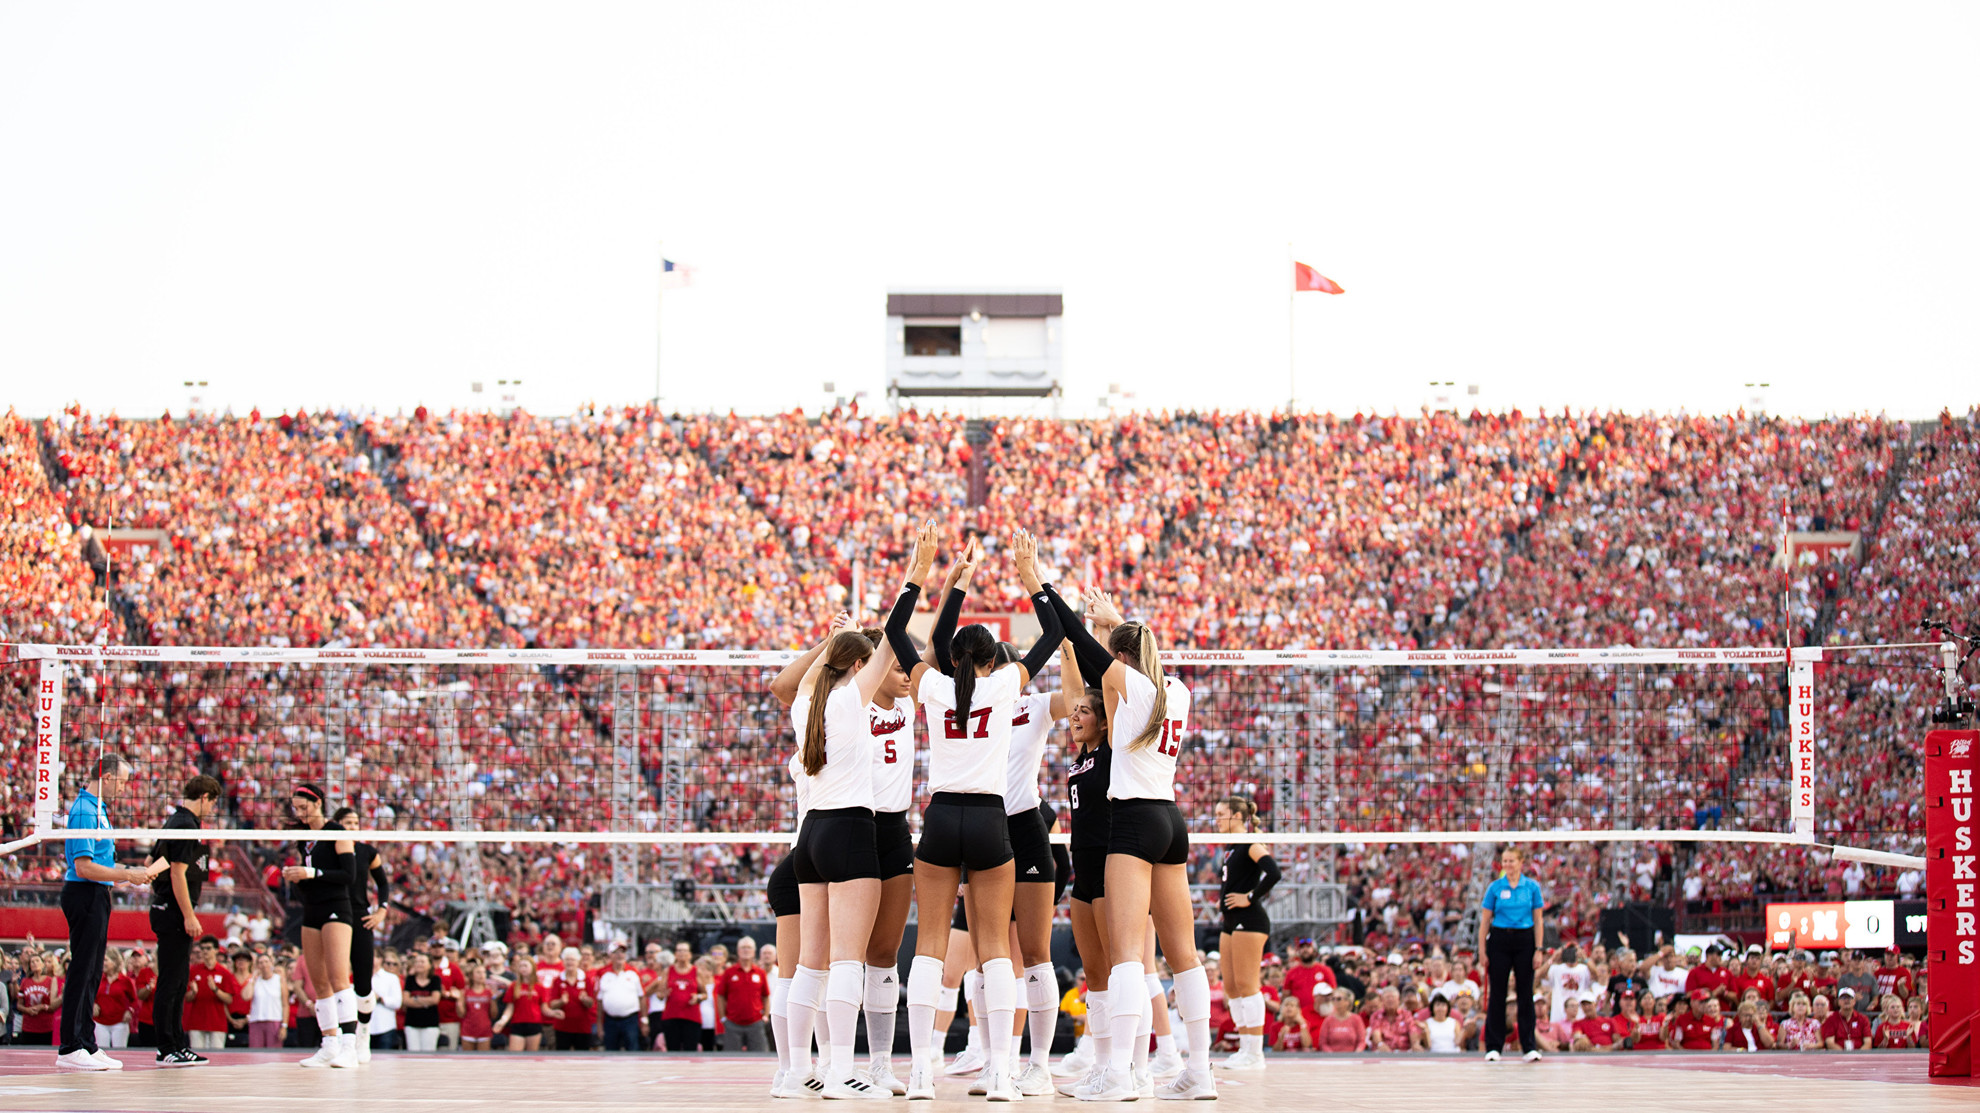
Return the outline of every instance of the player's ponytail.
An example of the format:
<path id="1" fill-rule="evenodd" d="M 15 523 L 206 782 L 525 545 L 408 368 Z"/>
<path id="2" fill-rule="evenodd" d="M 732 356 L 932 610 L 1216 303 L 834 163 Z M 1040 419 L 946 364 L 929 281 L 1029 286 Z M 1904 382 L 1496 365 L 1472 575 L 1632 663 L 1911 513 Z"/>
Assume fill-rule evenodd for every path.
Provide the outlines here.
<path id="1" fill-rule="evenodd" d="M 977 668 L 985 666 L 994 666 L 997 659 L 997 642 L 988 627 L 981 624 L 973 624 L 958 631 L 951 642 L 951 656 L 956 671 L 953 677 L 956 696 L 955 721 L 957 728 L 967 734 L 966 721 L 971 711 L 974 686 L 977 680 Z"/>
<path id="2" fill-rule="evenodd" d="M 872 653 L 872 645 L 862 633 L 855 631 L 840 631 L 829 641 L 810 694 L 805 735 L 801 752 L 801 763 L 807 775 L 816 777 L 826 764 L 826 706 L 832 692 L 842 678 L 863 665 Z"/>
<path id="3" fill-rule="evenodd" d="M 1222 802 L 1231 814 L 1243 822 L 1245 831 L 1248 833 L 1256 831 L 1257 804 L 1251 798 L 1239 795 L 1232 795 L 1225 798 Z"/>
<path id="4" fill-rule="evenodd" d="M 1109 650 L 1116 655 L 1127 655 L 1134 658 L 1136 668 L 1153 684 L 1155 694 L 1148 721 L 1128 745 L 1130 751 L 1143 750 L 1161 736 L 1166 718 L 1166 685 L 1155 637 L 1151 628 L 1139 622 L 1126 622 L 1115 628 L 1109 636 Z"/>

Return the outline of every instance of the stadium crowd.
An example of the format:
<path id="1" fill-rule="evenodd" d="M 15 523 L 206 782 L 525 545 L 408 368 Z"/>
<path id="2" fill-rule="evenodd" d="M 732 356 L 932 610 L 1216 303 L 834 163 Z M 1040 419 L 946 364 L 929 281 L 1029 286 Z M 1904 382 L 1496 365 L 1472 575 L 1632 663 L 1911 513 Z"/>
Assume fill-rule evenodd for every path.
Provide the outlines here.
<path id="1" fill-rule="evenodd" d="M 10 495 L 0 560 L 0 627 L 11 640 L 300 645 L 783 647 L 806 643 L 834 609 L 878 607 L 912 521 L 942 514 L 984 534 L 994 549 L 978 578 L 987 610 L 1014 602 L 995 542 L 1015 523 L 1035 528 L 1068 583 L 1107 586 L 1150 617 L 1167 645 L 1203 648 L 1778 645 L 1833 617 L 1832 644 L 1903 641 L 1936 597 L 1957 615 L 1977 512 L 1954 492 L 1976 469 L 1973 419 L 1949 420 L 1917 446 L 1891 421 L 1541 414 L 1399 417 L 1184 413 L 1066 422 L 905 414 L 666 415 L 633 406 L 571 414 L 288 415 L 127 421 L 74 408 L 34 425 L 10 414 L 0 439 L 0 479 Z M 1180 782 L 1204 824 L 1212 796 L 1249 791 L 1273 826 L 1354 830 L 1784 825 L 1785 708 L 1773 665 L 1697 668 L 1378 670 L 1184 668 L 1198 711 Z M 205 769 L 229 785 L 228 822 L 277 826 L 272 787 L 306 775 L 335 782 L 380 826 L 593 829 L 612 821 L 598 768 L 612 726 L 614 670 L 131 666 L 84 670 L 70 729 L 116 742 L 152 770 Z M 786 723 L 753 667 L 640 670 L 638 827 L 659 824 L 669 745 L 684 749 L 686 820 L 711 829 L 787 829 Z M 1831 696 L 1825 831 L 1915 846 L 1921 819 L 1899 785 L 1929 675 L 1854 660 L 1824 669 Z M 1592 924 L 1601 906 L 1665 883 L 1706 896 L 1747 892 L 1761 873 L 1780 891 L 1835 889 L 1843 878 L 1801 851 L 1715 848 L 1679 864 L 1668 846 L 1618 856 L 1563 846 L 1558 891 L 1574 923 Z M 1371 842 L 1332 863 L 1368 917 L 1424 925 L 1466 907 L 1469 854 L 1404 854 Z M 499 898 L 568 922 L 597 894 L 606 856 L 579 848 L 476 850 Z M 1880 531 L 1849 553 L 1776 568 L 1784 505 L 1796 531 L 1867 530 L 1903 449 L 1911 454 Z M 103 527 L 165 530 L 166 551 L 116 572 L 122 618 L 107 609 L 85 538 Z M 682 859 L 702 883 L 754 884 L 776 850 L 701 846 Z M 407 899 L 425 908 L 459 895 L 459 850 L 419 847 Z M 23 747 L 12 749 L 0 799 L 12 830 L 25 824 Z M 8 664 L 0 700 L 23 706 L 31 668 Z M 1294 880 L 1324 872 L 1305 852 L 1284 856 Z M 337 735 L 347 744 L 340 776 L 326 776 L 325 755 Z M 1897 878 L 1874 869 L 1860 885 L 1888 891 Z"/>

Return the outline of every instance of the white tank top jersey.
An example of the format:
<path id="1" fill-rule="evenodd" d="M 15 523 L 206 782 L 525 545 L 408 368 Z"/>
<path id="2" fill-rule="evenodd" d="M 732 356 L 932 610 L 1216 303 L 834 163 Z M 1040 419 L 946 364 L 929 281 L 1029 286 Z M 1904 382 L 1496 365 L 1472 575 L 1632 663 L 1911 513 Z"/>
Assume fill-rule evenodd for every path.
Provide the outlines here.
<path id="1" fill-rule="evenodd" d="M 1136 799 L 1175 800 L 1175 775 L 1177 759 L 1187 727 L 1191 696 L 1187 687 L 1174 677 L 1166 677 L 1166 717 L 1160 737 L 1141 749 L 1130 749 L 1132 741 L 1147 725 L 1155 703 L 1155 684 L 1139 671 L 1127 668 L 1122 692 L 1110 726 L 1110 745 L 1114 751 L 1108 797 L 1113 800 Z"/>
<path id="2" fill-rule="evenodd" d="M 278 975 L 264 978 L 257 977 L 253 981 L 253 987 L 248 1020 L 252 1022 L 263 1022 L 280 1021 L 286 1018 L 286 1002 L 281 995 L 281 981 Z"/>
<path id="3" fill-rule="evenodd" d="M 810 808 L 810 778 L 802 771 L 801 752 L 793 754 L 787 763 L 787 767 L 793 780 L 796 811 L 796 824 L 794 831 L 801 831 L 804 819 Z"/>
<path id="4" fill-rule="evenodd" d="M 1019 698 L 1012 721 L 1008 760 L 1008 773 L 1004 796 L 1007 816 L 1037 809 L 1040 802 L 1039 775 L 1045 746 L 1054 724 L 1050 714 L 1052 696 L 1048 694 L 1033 694 Z"/>
<path id="5" fill-rule="evenodd" d="M 869 727 L 873 740 L 872 760 L 874 811 L 890 813 L 906 812 L 912 806 L 915 757 L 914 729 L 915 705 L 907 698 L 898 698 L 892 708 L 882 708 L 876 703 L 868 705 Z"/>
<path id="6" fill-rule="evenodd" d="M 828 697 L 825 713 L 826 761 L 817 775 L 806 778 L 801 755 L 811 702 L 808 691 L 792 704 L 791 716 L 798 747 L 790 763 L 794 777 L 809 779 L 809 810 L 829 810 L 847 808 L 872 808 L 874 803 L 871 758 L 872 739 L 867 713 L 853 680 L 834 689 Z"/>
<path id="7" fill-rule="evenodd" d="M 1011 734 L 1011 722 L 1020 692 L 1017 665 L 1007 665 L 975 681 L 967 722 L 954 722 L 956 704 L 954 679 L 930 667 L 924 674 L 916 696 L 926 711 L 930 742 L 929 791 L 980 794 L 1000 797 L 1004 794 Z"/>

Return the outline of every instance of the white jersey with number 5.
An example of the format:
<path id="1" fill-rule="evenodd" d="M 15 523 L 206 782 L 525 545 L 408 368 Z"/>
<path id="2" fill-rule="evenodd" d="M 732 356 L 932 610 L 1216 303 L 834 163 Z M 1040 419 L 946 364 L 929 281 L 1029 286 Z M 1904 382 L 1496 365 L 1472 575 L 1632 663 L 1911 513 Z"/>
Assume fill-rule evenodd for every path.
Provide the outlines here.
<path id="1" fill-rule="evenodd" d="M 869 724 L 874 741 L 873 762 L 874 809 L 878 813 L 905 812 L 911 807 L 915 752 L 913 724 L 916 710 L 914 703 L 906 698 L 897 698 L 892 708 L 882 708 L 876 703 L 868 704 Z"/>
<path id="2" fill-rule="evenodd" d="M 1174 801 L 1177 758 L 1185 735 L 1191 700 L 1189 689 L 1174 677 L 1165 677 L 1166 703 L 1165 717 L 1159 736 L 1147 746 L 1132 750 L 1131 744 L 1149 722 L 1157 694 L 1153 682 L 1140 672 L 1127 667 L 1122 691 L 1110 725 L 1110 745 L 1113 751 L 1111 779 L 1108 790 L 1109 799 L 1152 799 Z"/>
<path id="3" fill-rule="evenodd" d="M 970 710 L 964 722 L 957 722 L 955 681 L 932 667 L 923 674 L 917 694 L 919 704 L 926 709 L 930 747 L 928 791 L 1002 796 L 1005 790 L 1013 711 L 1021 691 L 1017 665 L 1006 665 L 974 681 Z"/>

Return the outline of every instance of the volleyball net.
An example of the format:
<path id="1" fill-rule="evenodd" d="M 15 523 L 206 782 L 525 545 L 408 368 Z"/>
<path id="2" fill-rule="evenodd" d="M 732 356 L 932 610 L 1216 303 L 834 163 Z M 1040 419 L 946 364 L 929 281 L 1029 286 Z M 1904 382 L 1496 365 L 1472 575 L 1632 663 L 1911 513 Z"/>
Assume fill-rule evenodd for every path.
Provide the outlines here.
<path id="1" fill-rule="evenodd" d="M 1902 856 L 1918 854 L 1923 839 L 1892 792 L 1916 794 L 1914 754 L 1924 729 L 1907 701 L 1932 689 L 1935 645 L 1792 650 L 1755 648 L 1364 651 L 1167 651 L 1164 659 L 1194 693 L 1177 794 L 1199 843 L 1214 848 L 1213 803 L 1225 795 L 1251 796 L 1282 864 L 1330 882 L 1371 854 L 1426 882 L 1473 869 L 1478 846 L 1512 841 L 1573 846 L 1593 885 L 1627 893 L 1653 876 L 1671 844 L 1729 843 L 1786 850 L 1837 841 Z M 11 851 L 59 847 L 60 819 L 104 752 L 132 760 L 138 773 L 111 811 L 118 838 L 154 839 L 182 783 L 197 772 L 216 776 L 226 791 L 206 839 L 262 841 L 317 836 L 283 829 L 290 788 L 310 781 L 359 813 L 359 836 L 369 841 L 493 846 L 609 844 L 590 864 L 616 882 L 751 878 L 781 854 L 795 824 L 789 715 L 768 689 L 793 652 L 503 649 L 340 649 L 15 645 L 1 670 L 5 721 L 31 729 L 12 750 L 3 786 Z M 1063 767 L 1075 749 L 1062 727 L 1046 746 L 1044 798 L 1064 810 Z M 925 797 L 926 731 L 918 729 L 916 793 Z M 1035 681 L 1041 691 L 1059 688 L 1055 665 Z"/>

